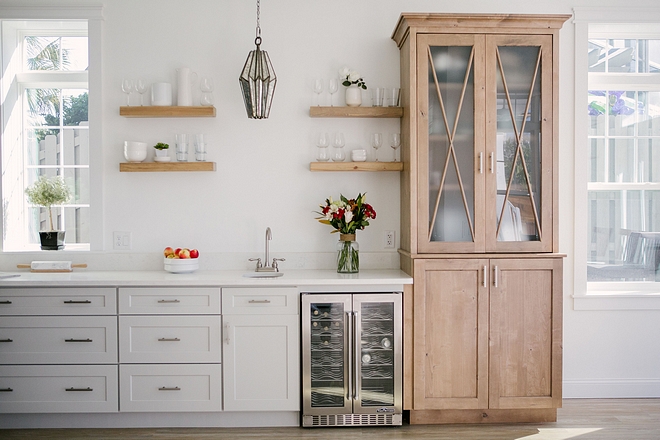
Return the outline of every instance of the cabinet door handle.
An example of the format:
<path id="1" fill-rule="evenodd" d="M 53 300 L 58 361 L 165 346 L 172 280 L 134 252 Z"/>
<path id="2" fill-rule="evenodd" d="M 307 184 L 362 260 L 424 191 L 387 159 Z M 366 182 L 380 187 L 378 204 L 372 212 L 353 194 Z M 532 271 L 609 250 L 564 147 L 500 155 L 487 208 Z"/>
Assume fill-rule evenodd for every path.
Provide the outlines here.
<path id="1" fill-rule="evenodd" d="M 493 174 L 494 172 L 494 155 L 491 151 L 490 156 L 490 173 Z"/>
<path id="2" fill-rule="evenodd" d="M 479 155 L 479 174 L 482 174 L 483 172 L 483 153 L 480 152 Z"/>
<path id="3" fill-rule="evenodd" d="M 353 399 L 355 401 L 359 401 L 360 397 L 359 390 L 360 371 L 361 355 L 361 344 L 359 340 L 360 336 L 358 333 L 358 312 L 354 310 L 353 315 L 353 333 L 354 355 L 353 366 L 354 364 L 353 381 L 354 386 Z"/>
<path id="4" fill-rule="evenodd" d="M 229 345 L 230 343 L 230 336 L 229 338 L 230 332 L 230 325 L 229 323 L 225 323 L 224 327 L 225 331 L 225 337 L 224 339 L 226 344 Z"/>
<path id="5" fill-rule="evenodd" d="M 161 391 L 180 391 L 181 389 L 180 387 L 176 386 L 174 387 L 159 387 L 158 390 Z"/>
<path id="6" fill-rule="evenodd" d="M 180 303 L 180 300 L 176 299 L 170 300 L 160 299 L 162 300 L 158 300 L 158 303 Z"/>
<path id="7" fill-rule="evenodd" d="M 65 304 L 90 304 L 93 302 L 89 300 L 66 300 L 62 302 Z"/>
<path id="8" fill-rule="evenodd" d="M 176 338 L 159 338 L 158 341 L 161 342 L 179 342 L 180 340 L 181 339 L 174 337 Z"/>
<path id="9" fill-rule="evenodd" d="M 93 391 L 93 389 L 89 387 L 85 388 L 76 388 L 70 387 L 72 388 L 66 388 L 65 391 L 70 392 L 89 392 Z"/>
<path id="10" fill-rule="evenodd" d="M 497 288 L 498 286 L 498 266 L 494 266 L 493 271 L 493 286 Z"/>
<path id="11" fill-rule="evenodd" d="M 0 340 L 0 343 L 11 342 L 13 342 L 13 340 L 9 338 L 5 339 Z"/>
<path id="12" fill-rule="evenodd" d="M 12 304 L 12 301 L 6 300 L 2 300 L 4 301 L 0 301 L 0 304 L 5 305 L 6 305 Z"/>
<path id="13" fill-rule="evenodd" d="M 272 301 L 266 299 L 264 300 L 249 300 L 248 303 L 253 304 L 268 304 Z"/>
<path id="14" fill-rule="evenodd" d="M 5 389 L 0 389 L 0 392 L 13 392 L 13 389 L 11 388 L 3 388 Z"/>
<path id="15" fill-rule="evenodd" d="M 65 342 L 93 342 L 93 340 L 88 338 L 86 339 L 76 339 L 70 338 L 72 339 L 65 339 Z"/>
<path id="16" fill-rule="evenodd" d="M 482 272 L 483 277 L 482 284 L 483 287 L 487 287 L 487 266 L 484 265 L 482 269 L 483 274 Z"/>

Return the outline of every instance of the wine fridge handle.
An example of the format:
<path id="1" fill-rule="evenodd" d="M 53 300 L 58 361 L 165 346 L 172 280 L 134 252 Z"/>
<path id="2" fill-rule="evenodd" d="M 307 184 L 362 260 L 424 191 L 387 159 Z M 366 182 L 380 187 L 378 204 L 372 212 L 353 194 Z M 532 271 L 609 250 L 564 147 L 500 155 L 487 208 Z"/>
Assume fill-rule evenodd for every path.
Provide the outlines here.
<path id="1" fill-rule="evenodd" d="M 351 329 L 352 325 L 351 316 L 352 312 L 348 311 L 346 312 L 345 327 L 345 340 L 347 345 L 346 356 L 346 360 L 345 358 L 346 365 L 349 365 L 348 372 L 348 378 L 346 388 L 346 399 L 350 401 L 352 398 L 353 387 L 352 368 L 350 367 L 351 349 L 352 336 Z"/>
<path id="2" fill-rule="evenodd" d="M 358 327 L 358 312 L 354 310 L 353 315 L 353 333 L 354 355 L 354 360 L 353 365 L 354 369 L 353 376 L 353 386 L 354 390 L 353 395 L 353 400 L 356 401 L 360 400 L 359 393 L 359 388 L 358 384 L 359 376 L 359 367 L 361 360 L 361 345 L 359 340 L 360 336 L 357 331 Z"/>

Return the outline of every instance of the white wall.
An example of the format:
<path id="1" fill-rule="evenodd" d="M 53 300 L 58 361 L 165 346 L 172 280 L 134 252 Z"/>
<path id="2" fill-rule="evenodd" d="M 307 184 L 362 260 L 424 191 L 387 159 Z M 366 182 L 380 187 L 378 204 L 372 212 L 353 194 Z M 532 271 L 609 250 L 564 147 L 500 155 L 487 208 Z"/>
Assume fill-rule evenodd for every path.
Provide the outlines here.
<path id="1" fill-rule="evenodd" d="M 104 0 L 103 87 L 103 134 L 104 184 L 104 252 L 67 257 L 92 263 L 95 268 L 158 268 L 160 252 L 165 245 L 198 247 L 203 255 L 214 255 L 212 269 L 245 267 L 244 258 L 262 254 L 265 226 L 273 228 L 272 253 L 290 258 L 282 267 L 331 267 L 336 238 L 327 226 L 316 223 L 313 212 L 326 197 L 366 192 L 379 217 L 357 237 L 368 264 L 373 267 L 397 267 L 397 253 L 382 249 L 383 230 L 399 230 L 399 176 L 395 173 L 310 173 L 307 166 L 314 157 L 313 133 L 319 130 L 345 131 L 348 149 L 366 146 L 369 131 L 398 131 L 398 120 L 310 119 L 307 110 L 313 98 L 311 83 L 315 75 L 330 79 L 343 64 L 361 71 L 370 87 L 399 84 L 399 53 L 390 35 L 401 12 L 543 13 L 571 13 L 574 6 L 613 7 L 622 4 L 617 0 L 558 0 L 551 2 L 469 0 L 442 3 L 435 0 L 263 0 L 261 14 L 263 49 L 268 51 L 279 79 L 270 119 L 263 121 L 247 120 L 238 85 L 238 75 L 253 44 L 255 27 L 255 3 L 248 0 Z M 660 396 L 660 322 L 657 311 L 595 312 L 573 311 L 573 230 L 574 120 L 582 115 L 574 115 L 574 56 L 573 25 L 569 20 L 561 31 L 560 68 L 560 251 L 568 255 L 565 262 L 564 353 L 565 393 L 567 397 L 612 396 Z M 118 108 L 125 101 L 119 85 L 123 76 L 173 82 L 176 67 L 186 66 L 215 80 L 216 119 L 127 119 L 118 116 Z M 175 133 L 182 131 L 190 133 L 205 132 L 210 138 L 209 159 L 219 164 L 216 173 L 119 173 L 123 140 L 173 143 Z M 111 250 L 112 231 L 132 231 L 133 250 L 122 254 Z M 657 0 L 629 0 L 627 7 L 655 7 Z M 0 260 L 0 269 L 11 269 L 19 257 L 4 255 Z M 20 262 L 44 257 L 23 255 Z"/>

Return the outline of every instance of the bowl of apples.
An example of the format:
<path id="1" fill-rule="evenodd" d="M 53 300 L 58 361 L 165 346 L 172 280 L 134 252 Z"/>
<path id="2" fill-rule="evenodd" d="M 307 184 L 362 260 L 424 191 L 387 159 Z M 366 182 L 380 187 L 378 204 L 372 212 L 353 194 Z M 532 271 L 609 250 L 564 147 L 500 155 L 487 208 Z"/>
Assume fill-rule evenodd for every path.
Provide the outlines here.
<path id="1" fill-rule="evenodd" d="M 197 249 L 179 248 L 175 249 L 169 246 L 164 249 L 164 269 L 169 272 L 174 273 L 190 273 L 199 269 L 199 252 Z"/>

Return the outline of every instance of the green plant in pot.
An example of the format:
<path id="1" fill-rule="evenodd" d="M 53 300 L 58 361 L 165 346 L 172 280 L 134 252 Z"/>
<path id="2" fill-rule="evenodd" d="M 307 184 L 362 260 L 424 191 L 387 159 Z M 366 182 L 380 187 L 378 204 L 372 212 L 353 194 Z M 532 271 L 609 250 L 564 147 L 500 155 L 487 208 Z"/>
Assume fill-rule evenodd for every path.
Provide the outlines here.
<path id="1" fill-rule="evenodd" d="M 168 152 L 169 146 L 168 144 L 159 142 L 153 147 L 155 152 L 156 158 L 161 158 L 168 157 Z"/>
<path id="2" fill-rule="evenodd" d="M 25 191 L 29 203 L 36 206 L 40 206 L 48 210 L 50 231 L 40 231 L 41 250 L 60 250 L 64 248 L 64 241 L 65 231 L 61 231 L 55 230 L 53 223 L 52 205 L 60 205 L 69 201 L 71 193 L 69 188 L 61 177 L 56 177 L 50 178 L 46 176 L 41 176 L 35 183 L 28 187 Z"/>

